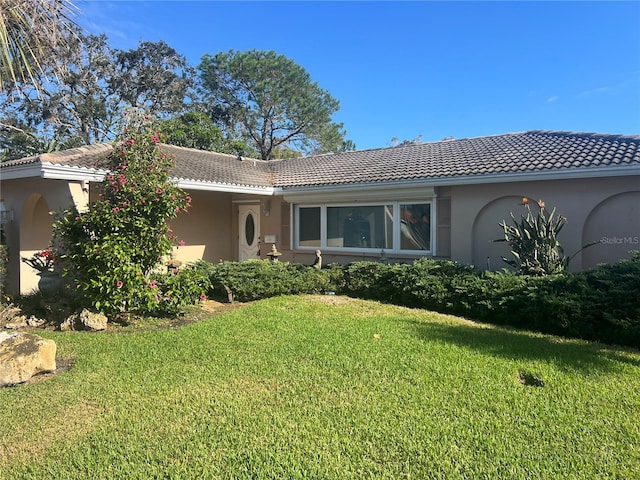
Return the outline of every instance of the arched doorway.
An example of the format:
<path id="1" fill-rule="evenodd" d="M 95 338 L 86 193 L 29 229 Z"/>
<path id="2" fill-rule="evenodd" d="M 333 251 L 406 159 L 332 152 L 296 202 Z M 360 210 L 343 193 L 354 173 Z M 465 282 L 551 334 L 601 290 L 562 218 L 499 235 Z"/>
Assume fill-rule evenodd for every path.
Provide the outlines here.
<path id="1" fill-rule="evenodd" d="M 20 219 L 20 257 L 30 257 L 37 251 L 45 249 L 50 245 L 52 236 L 52 220 L 48 204 L 44 197 L 38 193 L 33 193 L 25 201 Z M 35 270 L 23 262 L 20 262 L 20 294 L 28 294 L 37 288 L 39 278 Z"/>

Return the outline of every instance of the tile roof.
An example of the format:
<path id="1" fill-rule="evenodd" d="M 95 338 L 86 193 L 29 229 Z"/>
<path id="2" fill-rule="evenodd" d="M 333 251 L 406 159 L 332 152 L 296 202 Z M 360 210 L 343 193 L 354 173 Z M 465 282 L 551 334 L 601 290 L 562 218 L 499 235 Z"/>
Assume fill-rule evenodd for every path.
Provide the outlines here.
<path id="1" fill-rule="evenodd" d="M 539 131 L 531 131 L 484 137 L 417 144 L 387 148 L 319 155 L 294 159 L 267 161 L 248 159 L 238 160 L 237 156 L 166 145 L 161 145 L 162 149 L 176 158 L 176 166 L 171 175 L 180 180 L 217 185 L 288 188 L 368 184 L 404 180 L 438 180 L 447 179 L 453 183 L 462 178 L 480 179 L 497 175 L 505 177 L 516 174 L 587 172 L 599 167 L 634 166 L 640 168 L 640 136 L 631 136 Z M 0 164 L 0 168 L 41 163 L 80 169 L 92 169 L 110 153 L 110 144 L 98 144 L 59 152 L 43 154 Z"/>
<path id="2" fill-rule="evenodd" d="M 174 155 L 176 160 L 176 165 L 172 172 L 172 177 L 181 180 L 200 182 L 207 182 L 219 184 L 258 187 L 273 187 L 273 181 L 268 161 L 244 158 L 240 161 L 237 156 L 168 145 L 163 145 L 162 150 L 169 154 Z"/>
<path id="3" fill-rule="evenodd" d="M 640 167 L 640 136 L 623 136 L 558 132 L 531 131 L 525 132 L 457 140 L 452 140 L 395 147 L 315 156 L 277 162 L 275 170 L 275 184 L 284 188 L 291 187 L 352 184 L 406 180 L 475 177 L 543 172 L 571 172 L 600 166 L 633 165 Z"/>
<path id="4" fill-rule="evenodd" d="M 46 164 L 63 165 L 75 168 L 95 169 L 98 164 L 106 159 L 112 149 L 111 144 L 103 143 L 97 143 L 99 144 L 87 145 L 67 150 L 48 153 L 43 153 L 38 155 L 0 163 L 0 168 L 8 168 L 14 166 L 18 166 L 42 164 Z"/>

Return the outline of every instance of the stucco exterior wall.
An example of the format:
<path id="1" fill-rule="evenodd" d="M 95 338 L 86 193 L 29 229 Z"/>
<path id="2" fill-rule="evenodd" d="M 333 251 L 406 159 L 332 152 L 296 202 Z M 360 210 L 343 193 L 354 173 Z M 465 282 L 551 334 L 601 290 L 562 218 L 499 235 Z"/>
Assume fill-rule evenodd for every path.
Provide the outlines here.
<path id="1" fill-rule="evenodd" d="M 568 255 L 572 255 L 587 243 L 605 238 L 627 239 L 616 244 L 614 240 L 591 247 L 576 255 L 569 268 L 573 271 L 592 267 L 603 262 L 613 262 L 630 256 L 629 250 L 640 249 L 640 177 L 630 176 L 601 179 L 575 179 L 462 186 L 452 187 L 451 204 L 451 258 L 462 263 L 474 264 L 479 268 L 500 269 L 506 266 L 500 256 L 510 257 L 508 245 L 503 242 L 495 243 L 491 240 L 502 238 L 502 230 L 498 224 L 504 220 L 511 222 L 510 211 L 518 220 L 526 209 L 521 205 L 523 196 L 535 201 L 542 198 L 548 211 L 555 207 L 558 214 L 565 216 L 569 220 L 558 237 Z M 537 206 L 531 209 L 535 214 Z"/>
<path id="2" fill-rule="evenodd" d="M 53 219 L 49 212 L 66 209 L 75 203 L 81 209 L 86 205 L 89 199 L 88 183 L 59 180 L 47 180 L 39 178 L 22 178 L 2 181 L 0 196 L 5 200 L 5 206 L 14 211 L 14 220 L 4 227 L 9 254 L 8 275 L 6 287 L 7 292 L 27 294 L 36 289 L 39 278 L 36 271 L 19 260 L 22 257 L 30 257 L 37 251 L 45 249 L 50 245 Z"/>
<path id="3" fill-rule="evenodd" d="M 182 213 L 169 224 L 178 241 L 184 241 L 185 245 L 174 249 L 174 254 L 178 260 L 186 263 L 201 259 L 215 263 L 221 261 L 234 260 L 233 251 L 234 237 L 228 226 L 232 223 L 232 215 L 231 194 L 216 192 L 192 191 L 187 193 L 192 197 L 192 206 L 188 213 Z"/>

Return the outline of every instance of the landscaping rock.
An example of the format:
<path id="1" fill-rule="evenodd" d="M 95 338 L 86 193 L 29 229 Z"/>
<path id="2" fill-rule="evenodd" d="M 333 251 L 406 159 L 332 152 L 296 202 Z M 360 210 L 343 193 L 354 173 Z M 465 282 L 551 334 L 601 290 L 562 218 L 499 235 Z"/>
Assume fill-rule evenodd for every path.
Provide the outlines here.
<path id="1" fill-rule="evenodd" d="M 23 328 L 27 326 L 27 320 L 25 316 L 19 316 L 15 317 L 10 321 L 4 324 L 4 328 L 13 330 Z"/>
<path id="2" fill-rule="evenodd" d="M 27 326 L 32 327 L 38 327 L 42 326 L 47 322 L 45 321 L 47 320 L 38 318 L 32 315 L 26 321 Z"/>
<path id="3" fill-rule="evenodd" d="M 26 318 L 22 313 L 20 309 L 12 304 L 3 305 L 0 310 L 0 325 L 8 329 L 14 329 L 23 327 L 27 326 Z"/>
<path id="4" fill-rule="evenodd" d="M 102 314 L 92 312 L 86 309 L 84 309 L 79 313 L 69 316 L 60 326 L 60 331 L 79 330 L 100 331 L 106 329 L 108 320 L 106 316 Z"/>
<path id="5" fill-rule="evenodd" d="M 42 338 L 36 335 L 18 332 L 11 333 L 7 332 L 0 332 L 0 387 L 13 385 L 25 382 L 38 373 L 56 371 L 56 345 L 54 341 Z"/>

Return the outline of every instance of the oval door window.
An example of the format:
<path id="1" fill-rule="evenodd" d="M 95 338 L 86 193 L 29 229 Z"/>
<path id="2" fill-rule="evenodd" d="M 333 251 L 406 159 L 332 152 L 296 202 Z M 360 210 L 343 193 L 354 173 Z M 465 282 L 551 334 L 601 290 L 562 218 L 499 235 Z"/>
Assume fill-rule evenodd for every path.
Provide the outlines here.
<path id="1" fill-rule="evenodd" d="M 245 237 L 246 245 L 251 245 L 254 243 L 255 235 L 255 224 L 252 212 L 247 215 L 245 222 Z"/>

